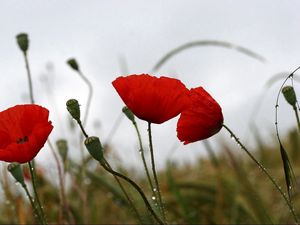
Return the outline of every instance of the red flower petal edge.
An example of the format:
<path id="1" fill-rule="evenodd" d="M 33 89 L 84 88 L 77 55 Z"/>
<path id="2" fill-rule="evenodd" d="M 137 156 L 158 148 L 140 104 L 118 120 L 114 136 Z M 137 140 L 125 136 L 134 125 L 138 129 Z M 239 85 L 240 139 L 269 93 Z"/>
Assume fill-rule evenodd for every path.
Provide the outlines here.
<path id="1" fill-rule="evenodd" d="M 168 120 L 177 116 L 186 106 L 188 102 L 187 94 L 190 92 L 181 81 L 176 79 L 162 76 L 158 78 L 147 74 L 135 75 L 136 74 L 123 77 L 119 77 L 115 80 L 112 83 L 119 95 L 130 110 L 140 119 L 153 123 L 160 124 Z"/>
<path id="2" fill-rule="evenodd" d="M 53 128 L 51 121 L 48 121 L 49 111 L 45 108 L 38 105 L 32 104 L 25 105 L 17 105 L 0 112 L 0 161 L 24 163 L 31 161 L 38 153 L 44 145 L 47 139 Z"/>
<path id="3" fill-rule="evenodd" d="M 194 142 L 208 138 L 217 133 L 222 127 L 223 121 L 223 117 L 222 110 L 218 103 L 201 87 L 196 88 L 191 88 L 189 95 L 190 103 L 188 107 L 184 110 L 182 112 L 178 121 L 177 126 L 177 135 L 178 139 L 186 144 Z"/>

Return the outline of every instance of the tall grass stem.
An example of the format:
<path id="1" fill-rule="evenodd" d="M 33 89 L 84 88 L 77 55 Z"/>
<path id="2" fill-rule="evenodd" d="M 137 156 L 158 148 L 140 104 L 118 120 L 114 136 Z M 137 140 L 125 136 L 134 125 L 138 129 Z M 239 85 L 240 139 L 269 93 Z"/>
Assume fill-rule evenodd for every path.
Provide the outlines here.
<path id="1" fill-rule="evenodd" d="M 242 150 L 243 149 L 246 153 L 257 165 L 265 174 L 271 182 L 272 182 L 276 189 L 281 195 L 285 201 L 293 217 L 293 218 L 297 225 L 298 223 L 298 218 L 292 205 L 286 194 L 282 191 L 282 189 L 273 178 L 262 164 L 256 160 L 256 159 L 248 150 L 239 140 L 233 132 L 224 124 L 223 123 L 223 127 L 229 132 L 231 137 L 235 140 Z"/>

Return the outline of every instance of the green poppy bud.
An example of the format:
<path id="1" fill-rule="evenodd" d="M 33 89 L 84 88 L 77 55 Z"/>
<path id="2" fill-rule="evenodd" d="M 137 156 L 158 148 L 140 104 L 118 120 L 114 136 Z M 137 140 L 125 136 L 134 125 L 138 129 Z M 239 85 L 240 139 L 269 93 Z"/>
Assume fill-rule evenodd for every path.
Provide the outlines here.
<path id="1" fill-rule="evenodd" d="M 79 66 L 76 60 L 77 59 L 72 58 L 68 60 L 67 59 L 67 64 L 73 69 L 76 71 L 79 71 Z"/>
<path id="2" fill-rule="evenodd" d="M 132 111 L 126 106 L 125 105 L 122 109 L 123 113 L 127 116 L 127 118 L 133 122 L 134 124 L 135 120 L 135 117 Z"/>
<path id="3" fill-rule="evenodd" d="M 68 148 L 67 141 L 64 139 L 60 139 L 56 141 L 56 145 L 58 149 L 58 151 L 64 163 L 66 161 L 68 152 Z"/>
<path id="4" fill-rule="evenodd" d="M 19 48 L 25 53 L 28 49 L 29 44 L 28 35 L 25 33 L 21 33 L 16 36 L 16 37 Z"/>
<path id="5" fill-rule="evenodd" d="M 74 119 L 77 121 L 80 121 L 80 109 L 78 101 L 75 99 L 71 99 L 66 102 L 67 109 L 73 118 Z"/>
<path id="6" fill-rule="evenodd" d="M 88 137 L 84 142 L 85 145 L 87 149 L 93 158 L 100 162 L 103 158 L 103 148 L 100 141 L 98 137 L 92 136 L 93 137 Z"/>
<path id="7" fill-rule="evenodd" d="M 296 102 L 297 101 L 295 92 L 293 87 L 291 86 L 286 86 L 282 88 L 282 92 L 286 100 L 290 105 L 295 106 Z"/>
<path id="8" fill-rule="evenodd" d="M 24 183 L 24 178 L 21 167 L 19 163 L 10 163 L 7 168 L 8 170 L 16 180 L 18 182 L 23 185 Z"/>

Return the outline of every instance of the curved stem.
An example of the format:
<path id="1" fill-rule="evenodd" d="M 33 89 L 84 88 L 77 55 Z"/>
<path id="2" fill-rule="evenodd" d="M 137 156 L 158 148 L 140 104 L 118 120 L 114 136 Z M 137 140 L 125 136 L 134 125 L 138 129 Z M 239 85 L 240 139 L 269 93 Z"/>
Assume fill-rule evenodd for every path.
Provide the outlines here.
<path id="1" fill-rule="evenodd" d="M 88 139 L 88 135 L 85 130 L 80 120 L 78 121 L 77 122 L 80 127 L 82 132 L 86 139 L 87 137 Z"/>
<path id="2" fill-rule="evenodd" d="M 151 179 L 147 164 L 145 158 L 144 154 L 144 150 L 141 137 L 138 127 L 136 122 L 134 120 L 133 124 L 137 133 L 138 139 L 139 141 L 140 151 L 143 163 L 144 168 L 146 172 L 147 178 L 152 191 L 153 195 L 155 195 L 154 187 Z"/>
<path id="3" fill-rule="evenodd" d="M 35 170 L 31 162 L 28 162 L 30 172 L 32 180 L 32 185 L 35 197 L 35 199 L 37 203 L 39 210 L 40 211 L 43 222 L 43 224 L 47 224 L 45 217 L 45 215 L 43 211 L 43 207 L 42 206 L 37 192 L 36 183 L 36 175 Z"/>
<path id="4" fill-rule="evenodd" d="M 156 220 L 160 225 L 164 225 L 165 224 L 156 214 L 152 208 L 150 204 L 142 190 L 136 183 L 129 178 L 113 170 L 106 165 L 104 161 L 103 161 L 99 163 L 101 164 L 101 165 L 104 169 L 112 174 L 117 176 L 123 179 L 129 183 L 138 191 L 142 198 L 145 204 L 150 212 Z"/>
<path id="5" fill-rule="evenodd" d="M 121 189 L 126 198 L 130 205 L 137 217 L 141 224 L 143 223 L 140 215 L 137 209 L 133 203 L 129 195 L 126 191 L 122 184 L 118 178 L 114 173 L 113 175 L 114 177 Z M 112 169 L 109 163 L 104 159 L 103 160 L 104 162 L 108 168 L 112 170 Z"/>
<path id="6" fill-rule="evenodd" d="M 154 155 L 152 139 L 151 124 L 152 123 L 148 122 L 148 128 L 149 142 L 151 157 L 152 170 L 154 178 L 155 184 L 157 191 L 157 193 L 159 201 L 160 210 L 162 214 L 164 220 L 165 222 L 166 218 L 162 201 L 162 197 L 161 196 L 159 184 L 156 172 L 155 165 Z"/>
<path id="7" fill-rule="evenodd" d="M 22 186 L 26 193 L 27 197 L 28 197 L 32 207 L 39 220 L 40 223 L 45 224 L 41 216 L 39 211 L 36 206 L 32 197 L 29 192 L 27 187 L 25 183 L 21 183 Z"/>
<path id="8" fill-rule="evenodd" d="M 247 154 L 259 167 L 265 174 L 269 179 L 284 199 L 289 208 L 290 212 L 291 212 L 295 222 L 298 224 L 298 218 L 292 205 L 285 193 L 283 192 L 281 188 L 274 179 L 269 173 L 255 158 L 247 149 L 239 140 L 235 135 L 227 126 L 223 124 L 223 127 L 229 132 L 231 136 L 238 144 Z"/>

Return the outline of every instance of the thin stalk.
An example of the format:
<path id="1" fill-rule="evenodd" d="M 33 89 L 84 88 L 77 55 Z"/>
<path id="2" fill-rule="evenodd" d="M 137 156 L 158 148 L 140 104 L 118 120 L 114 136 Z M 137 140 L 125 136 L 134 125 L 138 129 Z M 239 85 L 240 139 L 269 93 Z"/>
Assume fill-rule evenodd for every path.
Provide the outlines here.
<path id="1" fill-rule="evenodd" d="M 29 64 L 27 54 L 28 53 L 24 52 L 24 56 L 26 69 L 28 78 L 29 89 L 30 97 L 30 101 L 33 105 L 35 102 L 34 100 L 33 89 L 31 75 Z"/>
<path id="2" fill-rule="evenodd" d="M 166 218 L 162 201 L 162 197 L 161 196 L 159 184 L 156 172 L 155 165 L 154 155 L 152 139 L 151 124 L 152 123 L 148 122 L 148 128 L 149 142 L 151 157 L 152 170 L 154 178 L 156 188 L 157 192 L 157 197 L 158 195 L 160 209 L 162 216 L 164 220 L 165 222 L 166 220 Z"/>
<path id="3" fill-rule="evenodd" d="M 300 123 L 298 111 L 296 105 L 294 105 L 293 108 L 294 109 L 297 122 L 299 133 L 300 131 Z"/>
<path id="4" fill-rule="evenodd" d="M 26 193 L 27 197 L 28 197 L 32 207 L 39 220 L 40 223 L 45 224 L 41 216 L 39 211 L 36 206 L 32 197 L 30 194 L 26 184 L 25 183 L 21 183 L 22 186 Z"/>
<path id="5" fill-rule="evenodd" d="M 284 199 L 293 217 L 293 218 L 297 225 L 298 223 L 298 218 L 292 205 L 285 193 L 282 190 L 282 189 L 277 183 L 274 179 L 269 173 L 262 165 L 262 164 L 257 161 L 256 159 L 247 149 L 239 140 L 235 135 L 227 126 L 223 124 L 223 126 L 230 134 L 230 135 L 237 143 L 247 154 L 258 166 L 265 174 L 275 187 L 276 189 L 281 195 Z"/>
<path id="6" fill-rule="evenodd" d="M 126 198 L 137 217 L 140 223 L 142 224 L 143 222 L 139 213 L 137 209 L 133 203 L 129 195 L 126 191 L 124 187 L 118 178 L 114 173 L 113 175 L 114 177 L 121 189 Z M 103 160 L 104 162 L 108 168 L 112 170 L 112 168 L 108 162 L 104 159 Z"/>
<path id="7" fill-rule="evenodd" d="M 138 191 L 142 198 L 149 211 L 158 223 L 158 224 L 163 225 L 167 224 L 161 220 L 154 211 L 151 206 L 145 195 L 140 187 L 133 181 L 129 178 L 124 175 L 117 172 L 108 167 L 104 161 L 101 161 L 100 163 L 103 168 L 110 173 L 119 177 L 123 179 L 129 183 Z"/>
<path id="8" fill-rule="evenodd" d="M 45 215 L 43 211 L 43 208 L 40 201 L 37 191 L 36 184 L 36 174 L 34 170 L 35 170 L 34 167 L 33 167 L 31 162 L 29 161 L 28 163 L 31 176 L 33 191 L 34 191 L 35 199 L 37 203 L 39 211 L 40 211 L 43 222 L 43 224 L 47 224 L 45 217 Z"/>
<path id="9" fill-rule="evenodd" d="M 88 139 L 88 135 L 85 130 L 80 120 L 78 121 L 77 122 L 80 127 L 82 132 L 86 139 L 87 137 Z"/>
<path id="10" fill-rule="evenodd" d="M 36 181 L 36 176 L 34 160 L 30 161 L 32 162 L 28 162 L 29 167 L 32 180 L 32 184 L 35 196 L 35 199 L 38 205 L 38 207 L 40 211 L 43 223 L 43 224 L 47 224 L 46 220 L 45 219 L 45 215 L 42 208 L 37 192 Z M 34 101 L 33 88 L 32 81 L 30 68 L 26 51 L 23 52 L 27 74 L 29 87 L 30 99 L 31 104 L 33 104 L 36 102 Z"/>
<path id="11" fill-rule="evenodd" d="M 141 137 L 138 127 L 136 122 L 134 120 L 133 124 L 137 133 L 138 138 L 139 142 L 139 144 L 141 156 L 143 163 L 144 168 L 146 172 L 147 178 L 152 191 L 153 195 L 157 195 L 156 194 L 154 190 L 154 187 L 151 179 L 149 171 L 145 158 L 144 154 L 144 150 Z"/>

